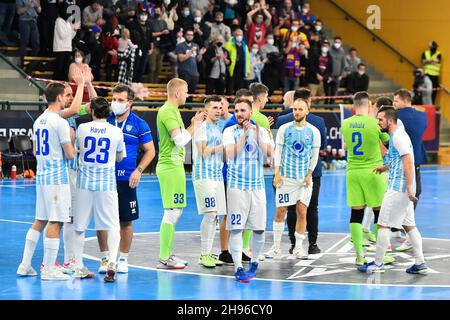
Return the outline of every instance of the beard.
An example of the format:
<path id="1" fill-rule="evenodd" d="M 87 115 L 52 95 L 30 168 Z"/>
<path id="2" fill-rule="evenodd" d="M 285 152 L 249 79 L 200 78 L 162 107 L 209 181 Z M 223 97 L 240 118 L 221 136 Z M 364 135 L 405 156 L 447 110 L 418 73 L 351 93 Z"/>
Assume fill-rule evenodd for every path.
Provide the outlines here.
<path id="1" fill-rule="evenodd" d="M 305 118 L 306 117 L 296 118 L 294 117 L 295 122 L 302 122 Z"/>
<path id="2" fill-rule="evenodd" d="M 380 127 L 381 132 L 386 133 L 390 132 L 389 131 L 389 128 L 388 127 L 382 128 L 384 127 Z"/>

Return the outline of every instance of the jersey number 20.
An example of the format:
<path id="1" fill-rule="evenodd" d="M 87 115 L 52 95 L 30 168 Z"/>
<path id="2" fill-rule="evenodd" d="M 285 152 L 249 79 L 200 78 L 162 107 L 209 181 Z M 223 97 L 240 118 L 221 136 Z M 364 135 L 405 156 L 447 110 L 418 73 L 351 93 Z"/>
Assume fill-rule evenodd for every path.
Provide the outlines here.
<path id="1" fill-rule="evenodd" d="M 108 138 L 99 138 L 98 141 L 95 137 L 89 136 L 85 138 L 84 144 L 84 148 L 88 149 L 84 155 L 84 161 L 89 163 L 93 163 L 97 162 L 98 163 L 103 164 L 107 163 L 109 159 L 110 139 Z M 97 145 L 99 148 L 97 156 L 92 155 L 96 150 Z"/>
<path id="2" fill-rule="evenodd" d="M 362 155 L 364 154 L 362 151 L 358 150 L 361 146 L 362 144 L 362 136 L 361 132 L 353 132 L 352 137 L 352 143 L 355 143 L 356 141 L 356 145 L 353 148 L 353 154 L 356 155 Z"/>

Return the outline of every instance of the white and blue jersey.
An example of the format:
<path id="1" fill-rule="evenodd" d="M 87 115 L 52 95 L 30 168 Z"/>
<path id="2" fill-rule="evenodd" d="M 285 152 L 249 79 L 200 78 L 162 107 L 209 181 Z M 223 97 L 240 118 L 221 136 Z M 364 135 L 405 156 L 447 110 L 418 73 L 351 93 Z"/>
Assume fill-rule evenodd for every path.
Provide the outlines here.
<path id="1" fill-rule="evenodd" d="M 281 164 L 275 163 L 276 166 L 280 165 L 282 169 L 280 173 L 282 177 L 299 180 L 303 180 L 308 173 L 308 170 L 310 166 L 314 149 L 320 149 L 321 139 L 319 130 L 308 122 L 305 127 L 299 127 L 294 125 L 294 122 L 290 122 L 281 126 L 277 132 L 276 143 L 276 148 L 281 148 Z"/>
<path id="2" fill-rule="evenodd" d="M 79 163 L 77 175 L 77 188 L 92 191 L 117 191 L 115 170 L 116 162 L 116 153 L 122 153 L 124 146 L 124 137 L 122 131 L 116 127 L 104 121 L 93 121 L 80 125 L 77 131 L 75 144 L 79 154 Z"/>
<path id="3" fill-rule="evenodd" d="M 63 144 L 71 143 L 69 124 L 55 112 L 46 111 L 38 117 L 33 126 L 33 140 L 36 147 L 37 170 L 36 179 L 36 184 L 41 185 L 54 185 L 69 184 L 68 167 L 63 148 Z"/>
<path id="4" fill-rule="evenodd" d="M 113 114 L 111 114 L 106 121 L 122 130 L 124 137 L 126 152 L 126 157 L 121 162 L 116 164 L 116 171 L 117 181 L 128 181 L 132 173 L 136 168 L 136 163 L 140 145 L 153 141 L 150 129 L 146 121 L 141 118 L 132 112 L 131 111 L 128 117 L 124 122 L 118 122 Z"/>
<path id="5" fill-rule="evenodd" d="M 68 162 L 69 169 L 76 170 L 77 170 L 78 164 L 78 154 L 76 153 L 75 152 L 74 159 L 70 160 L 67 160 Z M 77 129 L 76 124 L 76 120 L 75 122 L 76 117 L 71 117 L 66 119 L 66 120 L 69 124 L 70 128 L 74 130 L 75 134 Z"/>
<path id="6" fill-rule="evenodd" d="M 222 171 L 223 165 L 223 152 L 218 152 L 211 155 L 205 156 L 202 157 L 198 149 L 198 144 L 206 143 L 206 148 L 220 145 L 223 143 L 222 138 L 222 128 L 215 124 L 213 124 L 207 121 L 204 121 L 201 126 L 199 131 L 194 136 L 192 145 L 193 151 L 193 161 L 192 178 L 194 181 L 199 180 L 204 180 L 206 179 L 216 181 L 223 181 Z"/>
<path id="7" fill-rule="evenodd" d="M 232 188 L 242 190 L 259 190 L 264 188 L 264 173 L 263 169 L 264 159 L 264 154 L 258 144 L 256 137 L 256 126 L 253 125 L 254 129 L 250 131 L 244 147 L 234 159 L 227 159 L 227 184 L 228 188 Z M 223 139 L 224 147 L 231 145 L 237 144 L 244 133 L 244 130 L 236 124 L 225 129 L 223 135 Z M 268 145 L 272 145 L 272 142 L 267 132 L 264 128 L 259 128 L 259 140 Z"/>
<path id="8" fill-rule="evenodd" d="M 388 190 L 396 191 L 401 192 L 406 192 L 406 179 L 405 175 L 402 161 L 402 157 L 408 154 L 412 156 L 413 188 L 413 192 L 415 192 L 415 181 L 414 158 L 413 147 L 410 139 L 403 127 L 397 127 L 397 129 L 391 134 L 389 142 L 389 147 L 388 160 L 390 165 L 389 169 Z"/>

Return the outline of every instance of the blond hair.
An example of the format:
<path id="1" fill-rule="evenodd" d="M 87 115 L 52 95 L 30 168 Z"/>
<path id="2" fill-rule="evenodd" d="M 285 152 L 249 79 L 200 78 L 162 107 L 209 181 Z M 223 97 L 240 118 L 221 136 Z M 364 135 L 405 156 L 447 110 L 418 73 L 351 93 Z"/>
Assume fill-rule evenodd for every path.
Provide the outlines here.
<path id="1" fill-rule="evenodd" d="M 168 96 L 172 96 L 183 86 L 188 86 L 187 82 L 182 79 L 178 78 L 172 78 L 167 84 L 167 94 Z"/>
<path id="2" fill-rule="evenodd" d="M 122 28 L 121 35 L 122 37 L 126 39 L 130 39 L 130 33 L 129 29 L 125 28 L 123 30 Z"/>

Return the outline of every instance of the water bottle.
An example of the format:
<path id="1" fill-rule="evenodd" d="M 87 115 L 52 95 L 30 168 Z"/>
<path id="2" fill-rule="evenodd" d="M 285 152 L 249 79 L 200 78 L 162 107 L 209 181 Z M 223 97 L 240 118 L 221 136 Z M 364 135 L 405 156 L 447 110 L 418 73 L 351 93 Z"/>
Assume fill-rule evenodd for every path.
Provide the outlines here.
<path id="1" fill-rule="evenodd" d="M 11 169 L 11 178 L 12 180 L 16 180 L 17 176 L 17 169 L 15 165 L 13 165 Z"/>

